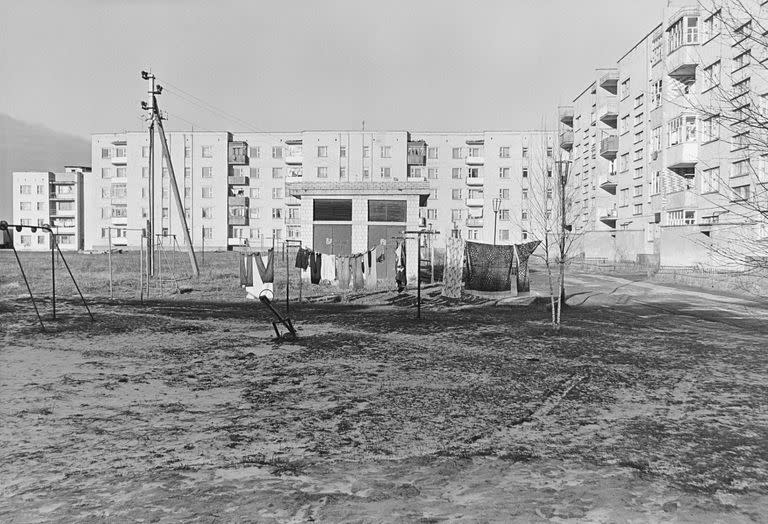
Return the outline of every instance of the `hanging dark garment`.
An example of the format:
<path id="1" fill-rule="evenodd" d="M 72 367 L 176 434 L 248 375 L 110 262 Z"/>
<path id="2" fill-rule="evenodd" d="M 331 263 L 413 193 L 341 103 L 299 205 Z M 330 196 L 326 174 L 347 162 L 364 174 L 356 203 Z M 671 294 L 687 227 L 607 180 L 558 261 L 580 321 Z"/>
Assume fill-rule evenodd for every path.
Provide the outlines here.
<path id="1" fill-rule="evenodd" d="M 533 241 L 523 244 L 516 244 L 515 247 L 517 258 L 517 288 L 518 292 L 526 292 L 530 291 L 530 282 L 528 276 L 528 261 L 531 255 L 542 241 Z"/>
<path id="2" fill-rule="evenodd" d="M 311 284 L 319 284 L 321 279 L 321 264 L 322 266 L 321 254 L 313 252 L 309 256 L 310 279 Z"/>
<path id="3" fill-rule="evenodd" d="M 303 270 L 308 268 L 309 261 L 309 256 L 310 250 L 303 248 L 298 248 L 295 264 L 295 267 Z"/>
<path id="4" fill-rule="evenodd" d="M 256 253 L 255 262 L 258 272 L 263 283 L 274 283 L 274 251 L 271 247 L 267 253 L 267 264 L 265 268 L 261 253 Z"/>
<path id="5" fill-rule="evenodd" d="M 504 291 L 511 291 L 511 278 L 514 267 L 514 245 L 496 245 L 465 241 L 465 250 L 466 289 L 491 292 Z"/>
<path id="6" fill-rule="evenodd" d="M 405 242 L 401 242 L 395 249 L 396 275 L 396 281 L 398 289 L 398 293 L 404 291 L 407 285 L 406 266 L 406 261 Z"/>

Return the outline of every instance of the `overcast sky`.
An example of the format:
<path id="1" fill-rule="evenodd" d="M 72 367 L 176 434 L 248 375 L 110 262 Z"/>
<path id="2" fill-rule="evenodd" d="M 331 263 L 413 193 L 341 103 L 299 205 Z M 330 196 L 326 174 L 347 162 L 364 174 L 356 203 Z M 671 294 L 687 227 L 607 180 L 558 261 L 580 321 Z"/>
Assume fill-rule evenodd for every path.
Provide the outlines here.
<path id="1" fill-rule="evenodd" d="M 343 0 L 339 1 L 133 0 L 0 0 L 0 113 L 85 137 L 100 132 L 143 129 L 138 108 L 146 87 L 138 73 L 149 66 L 168 88 L 159 101 L 170 114 L 168 128 L 250 130 L 359 129 L 363 119 L 368 129 L 443 130 L 529 129 L 542 127 L 544 119 L 551 118 L 557 105 L 570 102 L 590 81 L 594 68 L 610 66 L 659 22 L 666 0 L 505 0 L 493 1 Z M 201 108 L 199 101 L 186 102 L 174 86 L 238 118 L 218 116 Z"/>

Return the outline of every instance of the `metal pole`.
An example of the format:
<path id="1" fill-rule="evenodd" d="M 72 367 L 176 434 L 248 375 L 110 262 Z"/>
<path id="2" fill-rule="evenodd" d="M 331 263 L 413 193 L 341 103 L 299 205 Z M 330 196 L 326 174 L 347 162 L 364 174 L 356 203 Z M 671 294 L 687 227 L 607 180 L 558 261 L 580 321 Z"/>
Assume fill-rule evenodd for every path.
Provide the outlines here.
<path id="1" fill-rule="evenodd" d="M 86 309 L 90 317 L 92 322 L 95 320 L 85 299 L 76 281 L 66 260 L 57 243 L 56 244 L 56 248 L 61 258 L 64 263 L 67 270 Z"/>
<path id="2" fill-rule="evenodd" d="M 152 243 L 154 238 L 155 230 L 155 171 L 154 166 L 155 162 L 154 147 L 154 117 L 149 127 L 149 214 L 147 232 L 147 237 L 149 241 L 148 248 L 148 276 L 155 276 L 157 260 L 157 254 Z M 152 81 L 152 89 L 154 92 L 154 78 Z M 156 103 L 153 96 L 153 104 Z"/>
<path id="3" fill-rule="evenodd" d="M 497 229 L 497 219 L 498 211 L 494 210 L 494 237 L 493 244 L 496 245 Z"/>
<path id="4" fill-rule="evenodd" d="M 146 258 L 146 280 L 147 298 L 149 298 L 150 293 L 151 269 L 152 245 L 151 226 L 149 220 L 147 220 L 146 229 L 143 234 L 144 234 L 144 239 L 146 243 L 146 250 L 145 254 Z"/>
<path id="5" fill-rule="evenodd" d="M 202 240 L 201 259 L 201 265 L 204 265 L 205 244 L 205 232 L 203 227 L 202 236 Z"/>
<path id="6" fill-rule="evenodd" d="M 421 258 L 421 232 L 417 236 L 417 319 L 421 318 Z"/>
<path id="7" fill-rule="evenodd" d="M 143 245 L 144 241 L 143 235 L 140 239 L 140 301 L 143 306 L 144 287 L 144 283 L 143 274 L 144 270 L 143 266 L 144 262 L 144 249 Z"/>
<path id="8" fill-rule="evenodd" d="M 12 242 L 11 246 L 14 253 L 25 283 L 38 319 L 43 330 L 46 331 L 43 322 L 36 304 L 29 284 L 19 257 L 14 245 Z"/>
<path id="9" fill-rule="evenodd" d="M 434 244 L 433 237 L 431 236 L 427 238 L 429 238 L 430 246 L 430 260 L 431 276 L 431 280 L 430 284 L 435 282 L 434 259 Z"/>
<path id="10" fill-rule="evenodd" d="M 560 186 L 561 222 L 560 255 L 561 274 L 560 291 L 560 299 L 559 297 L 561 311 L 565 303 L 564 270 L 565 272 L 565 250 L 566 220 L 565 211 L 566 207 L 565 202 L 565 195 L 566 175 L 563 174 L 563 167 L 561 162 L 558 162 L 558 170 Z"/>
<path id="11" fill-rule="evenodd" d="M 109 286 L 110 300 L 114 299 L 113 298 L 113 280 L 112 263 L 112 259 L 111 255 L 112 253 L 111 232 L 112 228 L 108 227 L 108 254 L 109 276 Z"/>
<path id="12" fill-rule="evenodd" d="M 285 264 L 286 266 L 286 316 L 290 315 L 289 306 L 290 308 L 289 293 L 290 281 L 289 264 L 287 263 L 287 253 L 288 245 L 284 243 L 283 250 L 283 258 L 286 262 Z"/>
<path id="13" fill-rule="evenodd" d="M 50 237 L 51 260 L 51 269 L 52 291 L 52 308 L 53 312 L 52 314 L 54 321 L 56 318 L 56 295 L 55 272 L 55 258 L 54 237 L 53 230 L 48 230 Z"/>

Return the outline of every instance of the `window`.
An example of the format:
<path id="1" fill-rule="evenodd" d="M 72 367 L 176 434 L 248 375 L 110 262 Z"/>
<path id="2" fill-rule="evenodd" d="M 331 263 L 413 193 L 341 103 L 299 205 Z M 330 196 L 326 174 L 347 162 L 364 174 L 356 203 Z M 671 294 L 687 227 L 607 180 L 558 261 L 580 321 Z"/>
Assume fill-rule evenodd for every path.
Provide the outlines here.
<path id="1" fill-rule="evenodd" d="M 272 208 L 272 218 L 275 219 L 282 219 L 282 208 Z"/>
<path id="2" fill-rule="evenodd" d="M 31 194 L 31 185 L 20 185 L 19 189 L 19 193 L 22 194 Z"/>
<path id="3" fill-rule="evenodd" d="M 702 171 L 702 185 L 701 192 L 706 193 L 719 192 L 720 184 L 720 170 L 719 166 L 713 168 Z"/>
<path id="4" fill-rule="evenodd" d="M 528 179 L 528 168 L 522 168 L 522 178 L 526 179 L 527 177 Z"/>
<path id="5" fill-rule="evenodd" d="M 283 178 L 283 172 L 281 167 L 273 167 L 272 170 L 272 178 L 275 179 L 279 179 Z"/>
<path id="6" fill-rule="evenodd" d="M 212 189 L 210 186 L 205 186 L 201 188 L 201 197 L 207 199 L 213 198 L 213 194 Z"/>
<path id="7" fill-rule="evenodd" d="M 101 158 L 103 159 L 107 159 L 111 158 L 111 149 L 109 148 L 102 148 L 101 151 Z"/>
<path id="8" fill-rule="evenodd" d="M 721 61 L 719 60 L 708 66 L 704 68 L 703 80 L 703 91 L 705 91 L 716 86 L 720 85 L 721 65 Z"/>
<path id="9" fill-rule="evenodd" d="M 370 146 L 366 146 L 363 146 L 363 158 L 370 158 Z"/>
<path id="10" fill-rule="evenodd" d="M 320 158 L 327 158 L 327 146 L 317 146 L 317 157 Z"/>
<path id="11" fill-rule="evenodd" d="M 510 190 L 505 188 L 499 190 L 499 198 L 503 200 L 508 200 L 510 196 Z"/>
<path id="12" fill-rule="evenodd" d="M 428 179 L 438 179 L 439 177 L 439 173 L 438 168 L 428 168 L 427 175 L 428 173 Z"/>
<path id="13" fill-rule="evenodd" d="M 659 194 L 661 191 L 661 184 L 662 180 L 660 171 L 656 171 L 651 182 L 650 181 L 651 189 L 651 194 Z"/>
<path id="14" fill-rule="evenodd" d="M 506 179 L 510 178 L 510 174 L 511 170 L 509 167 L 500 167 L 499 170 L 499 178 Z"/>
<path id="15" fill-rule="evenodd" d="M 184 178 L 187 179 L 191 179 L 191 168 L 187 167 L 185 167 L 184 170 Z"/>
<path id="16" fill-rule="evenodd" d="M 500 209 L 499 212 L 498 219 L 501 221 L 509 221 L 510 219 L 510 210 L 508 209 Z"/>
<path id="17" fill-rule="evenodd" d="M 643 122 L 643 113 L 639 113 L 634 115 L 634 126 L 637 126 L 642 124 Z"/>
<path id="18" fill-rule="evenodd" d="M 684 142 L 697 142 L 697 117 L 692 115 L 688 115 L 686 116 L 680 116 L 668 122 L 668 146 L 672 146 Z"/>
<path id="19" fill-rule="evenodd" d="M 751 170 L 750 160 L 748 159 L 739 161 L 732 163 L 731 176 L 733 178 L 743 176 L 750 174 Z"/>
<path id="20" fill-rule="evenodd" d="M 251 207 L 249 210 L 249 215 L 251 219 L 260 219 L 261 217 L 261 208 L 255 208 Z"/>
<path id="21" fill-rule="evenodd" d="M 101 173 L 101 178 L 103 179 L 107 179 L 112 177 L 112 173 L 110 168 L 102 168 Z"/>
<path id="22" fill-rule="evenodd" d="M 203 227 L 202 230 L 202 235 L 204 239 L 209 240 L 213 238 L 213 228 L 207 227 Z"/>
<path id="23" fill-rule="evenodd" d="M 362 177 L 363 175 L 363 179 L 369 179 L 370 177 L 370 172 L 369 168 L 365 167 L 364 166 Z"/>
<path id="24" fill-rule="evenodd" d="M 629 115 L 625 115 L 620 119 L 619 124 L 619 129 L 620 135 L 629 131 Z"/>
<path id="25" fill-rule="evenodd" d="M 339 177 L 342 179 L 346 178 L 347 175 L 345 166 L 340 166 L 339 169 Z"/>
<path id="26" fill-rule="evenodd" d="M 630 93 L 630 78 L 626 78 L 628 79 L 623 80 L 620 85 L 620 99 L 624 99 L 628 97 Z"/>
<path id="27" fill-rule="evenodd" d="M 620 192 L 619 205 L 623 207 L 628 206 L 629 204 L 629 188 L 624 188 L 620 190 Z"/>
<path id="28" fill-rule="evenodd" d="M 553 196 L 553 192 L 551 188 L 550 188 L 546 190 L 546 196 L 547 200 L 551 200 Z"/>
<path id="29" fill-rule="evenodd" d="M 695 211 L 689 210 L 676 210 L 667 212 L 667 225 L 675 226 L 684 225 L 692 225 L 696 223 L 695 216 Z"/>
<path id="30" fill-rule="evenodd" d="M 663 93 L 663 81 L 660 79 L 652 83 L 651 99 L 651 103 L 654 108 L 656 108 L 660 106 Z"/>
<path id="31" fill-rule="evenodd" d="M 391 146 L 381 146 L 380 150 L 380 154 L 381 158 L 391 158 Z"/>
<path id="32" fill-rule="evenodd" d="M 391 174 L 391 172 L 390 167 L 381 167 L 380 170 L 380 174 L 382 178 L 390 178 Z"/>
<path id="33" fill-rule="evenodd" d="M 213 150 L 212 146 L 208 145 L 206 146 L 202 146 L 202 157 L 205 158 L 212 158 L 213 156 Z"/>
<path id="34" fill-rule="evenodd" d="M 328 178 L 328 168 L 324 166 L 319 166 L 316 168 L 317 178 Z"/>
<path id="35" fill-rule="evenodd" d="M 273 146 L 272 149 L 272 158 L 275 159 L 281 159 L 283 156 L 283 148 L 280 146 Z"/>
<path id="36" fill-rule="evenodd" d="M 629 153 L 625 153 L 620 156 L 619 168 L 621 172 L 626 171 L 629 169 Z"/>
<path id="37" fill-rule="evenodd" d="M 340 158 L 346 158 L 347 156 L 347 146 L 343 145 L 341 145 L 340 148 Z"/>
<path id="38" fill-rule="evenodd" d="M 698 43 L 698 17 L 683 17 L 668 28 L 668 53 L 671 53 L 683 45 L 694 44 Z"/>
<path id="39" fill-rule="evenodd" d="M 438 198 L 438 189 L 431 189 L 430 192 L 430 198 L 433 200 L 437 200 Z"/>
<path id="40" fill-rule="evenodd" d="M 709 40 L 716 36 L 720 33 L 720 10 L 716 10 L 711 16 L 704 20 L 702 30 L 702 36 L 704 41 Z"/>
<path id="41" fill-rule="evenodd" d="M 528 190 L 526 189 L 522 189 L 521 194 L 522 200 L 527 200 L 528 198 Z"/>
<path id="42" fill-rule="evenodd" d="M 169 173 L 168 168 L 162 168 L 162 178 L 167 178 L 169 177 Z"/>
<path id="43" fill-rule="evenodd" d="M 528 233 L 526 230 L 522 230 L 521 233 L 521 239 L 525 241 L 526 240 L 528 240 Z"/>
<path id="44" fill-rule="evenodd" d="M 451 217 L 452 221 L 459 221 L 463 219 L 463 210 L 461 209 L 452 209 Z"/>
<path id="45" fill-rule="evenodd" d="M 261 188 L 250 188 L 250 198 L 253 199 L 260 199 L 261 197 Z"/>
<path id="46" fill-rule="evenodd" d="M 20 235 L 20 240 L 22 245 L 25 246 L 31 246 L 31 235 Z"/>
<path id="47" fill-rule="evenodd" d="M 276 188 L 272 188 L 272 199 L 282 199 L 283 197 L 283 188 L 279 187 L 274 187 Z"/>
<path id="48" fill-rule="evenodd" d="M 743 149 L 749 146 L 749 131 L 733 136 L 732 150 L 736 150 Z"/>
<path id="49" fill-rule="evenodd" d="M 438 218 L 438 210 L 436 209 L 430 208 L 428 209 L 427 210 L 427 214 L 426 218 L 430 220 L 437 220 Z"/>
<path id="50" fill-rule="evenodd" d="M 213 217 L 213 208 L 209 207 L 203 207 L 205 208 L 201 208 L 201 218 L 206 219 L 212 219 Z"/>
<path id="51" fill-rule="evenodd" d="M 161 214 L 162 218 L 168 218 L 169 216 L 169 208 L 165 207 L 164 206 L 161 210 Z M 113 212 L 114 214 L 114 209 Z"/>
<path id="52" fill-rule="evenodd" d="M 462 148 L 458 147 L 459 148 L 452 148 L 452 158 L 455 159 L 462 159 Z"/>
<path id="53" fill-rule="evenodd" d="M 125 167 L 120 167 L 116 168 L 116 177 L 121 178 L 125 178 L 127 175 L 127 168 Z"/>
<path id="54" fill-rule="evenodd" d="M 499 157 L 502 158 L 510 158 L 510 147 L 506 146 L 503 146 L 499 148 Z"/>
<path id="55" fill-rule="evenodd" d="M 662 56 L 663 34 L 660 30 L 652 36 L 651 65 L 654 65 L 661 61 Z"/>
<path id="56" fill-rule="evenodd" d="M 467 232 L 467 238 L 470 240 L 477 240 L 479 237 L 478 229 L 468 229 Z"/>
<path id="57" fill-rule="evenodd" d="M 547 146 L 546 150 L 546 154 L 548 158 L 552 158 L 553 156 L 553 149 L 551 146 Z"/>
<path id="58" fill-rule="evenodd" d="M 212 178 L 212 167 L 202 167 L 202 178 Z"/>
<path id="59" fill-rule="evenodd" d="M 427 155 L 428 159 L 438 159 L 438 148 L 436 147 L 429 147 L 427 150 Z"/>
<path id="60" fill-rule="evenodd" d="M 167 200 L 169 195 L 169 190 L 167 187 L 163 187 L 161 193 L 161 199 L 163 200 Z"/>
<path id="61" fill-rule="evenodd" d="M 643 207 L 642 203 L 637 203 L 639 204 L 634 204 L 633 209 L 633 215 L 641 215 L 642 213 L 642 207 Z"/>
<path id="62" fill-rule="evenodd" d="M 643 193 L 643 185 L 635 185 L 634 187 L 633 196 L 636 197 L 642 197 Z"/>
<path id="63" fill-rule="evenodd" d="M 313 199 L 313 220 L 318 221 L 341 221 L 348 222 L 352 220 L 352 199 Z"/>
<path id="64" fill-rule="evenodd" d="M 734 98 L 744 95 L 748 95 L 750 88 L 750 78 L 747 78 L 737 83 L 733 83 L 733 92 Z"/>
<path id="65" fill-rule="evenodd" d="M 639 161 L 643 159 L 643 148 L 640 148 L 636 150 L 635 149 L 634 154 L 633 161 Z"/>
<path id="66" fill-rule="evenodd" d="M 734 71 L 735 71 L 751 63 L 751 50 L 746 50 L 746 51 L 736 56 L 733 61 L 733 67 Z"/>
<path id="67" fill-rule="evenodd" d="M 260 169 L 257 167 L 254 167 L 250 168 L 250 175 L 251 179 L 259 179 L 260 177 Z"/>
<path id="68" fill-rule="evenodd" d="M 528 158 L 528 147 L 524 146 L 522 148 L 522 158 Z"/>
<path id="69" fill-rule="evenodd" d="M 740 185 L 742 186 L 733 187 L 732 190 L 734 194 L 731 200 L 734 201 L 745 201 L 749 199 L 750 195 L 750 185 Z"/>
<path id="70" fill-rule="evenodd" d="M 422 176 L 422 171 L 420 167 L 411 166 L 409 177 L 415 177 L 417 178 Z"/>
<path id="71" fill-rule="evenodd" d="M 460 189 L 452 189 L 452 200 L 461 200 L 462 198 L 462 190 Z"/>
<path id="72" fill-rule="evenodd" d="M 635 167 L 633 179 L 634 178 L 641 178 L 643 175 L 643 167 L 641 166 L 636 168 Z"/>
<path id="73" fill-rule="evenodd" d="M 452 179 L 458 179 L 462 178 L 461 168 L 452 168 Z"/>

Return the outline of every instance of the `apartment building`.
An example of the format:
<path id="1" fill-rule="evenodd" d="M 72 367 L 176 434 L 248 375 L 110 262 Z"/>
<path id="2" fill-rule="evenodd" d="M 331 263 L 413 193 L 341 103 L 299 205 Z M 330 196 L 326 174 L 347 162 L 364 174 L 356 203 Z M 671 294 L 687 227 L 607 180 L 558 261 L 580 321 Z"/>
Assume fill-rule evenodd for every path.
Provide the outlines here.
<path id="1" fill-rule="evenodd" d="M 84 210 L 83 188 L 84 176 L 88 176 L 91 171 L 89 167 L 79 166 L 66 166 L 64 172 L 13 172 L 13 222 L 20 225 L 37 226 L 50 225 L 55 233 L 59 247 L 64 251 L 75 251 L 83 248 L 84 234 L 83 208 Z M 19 250 L 50 250 L 50 239 L 47 231 L 39 230 L 33 232 L 28 228 L 14 234 L 14 246 Z"/>
<path id="2" fill-rule="evenodd" d="M 555 133 L 538 132 L 421 133 L 402 131 L 308 131 L 291 133 L 169 132 L 169 149 L 194 246 L 209 249 L 280 246 L 287 240 L 301 240 L 304 245 L 332 253 L 362 252 L 375 244 L 391 244 L 405 229 L 418 227 L 421 218 L 441 234 L 436 245 L 451 235 L 487 242 L 512 243 L 526 240 L 534 234 L 526 208 L 530 197 L 529 172 L 551 169 L 557 144 Z M 149 136 L 143 132 L 92 135 L 93 175 L 86 180 L 85 249 L 104 249 L 111 233 L 113 245 L 137 248 L 149 215 Z M 157 146 L 155 150 L 155 204 L 156 232 L 166 242 L 183 242 L 182 231 L 170 185 L 170 173 Z"/>
<path id="3" fill-rule="evenodd" d="M 719 256 L 745 238 L 755 240 L 764 237 L 764 221 L 754 211 L 754 197 L 764 190 L 765 171 L 762 156 L 766 151 L 751 140 L 747 120 L 750 106 L 760 105 L 768 88 L 753 67 L 751 59 L 758 51 L 749 34 L 750 22 L 746 12 L 739 19 L 726 1 L 722 6 L 694 1 L 670 1 L 661 22 L 618 60 L 615 68 L 595 71 L 596 81 L 574 99 L 573 105 L 559 108 L 561 126 L 560 147 L 572 153 L 572 190 L 589 198 L 589 208 L 576 227 L 584 233 L 579 252 L 588 258 L 635 261 L 655 260 L 664 265 L 733 265 L 737 259 L 751 256 L 746 252 L 734 257 Z M 749 6 L 752 16 L 766 9 L 755 2 Z M 596 144 L 603 162 L 594 155 Z"/>

